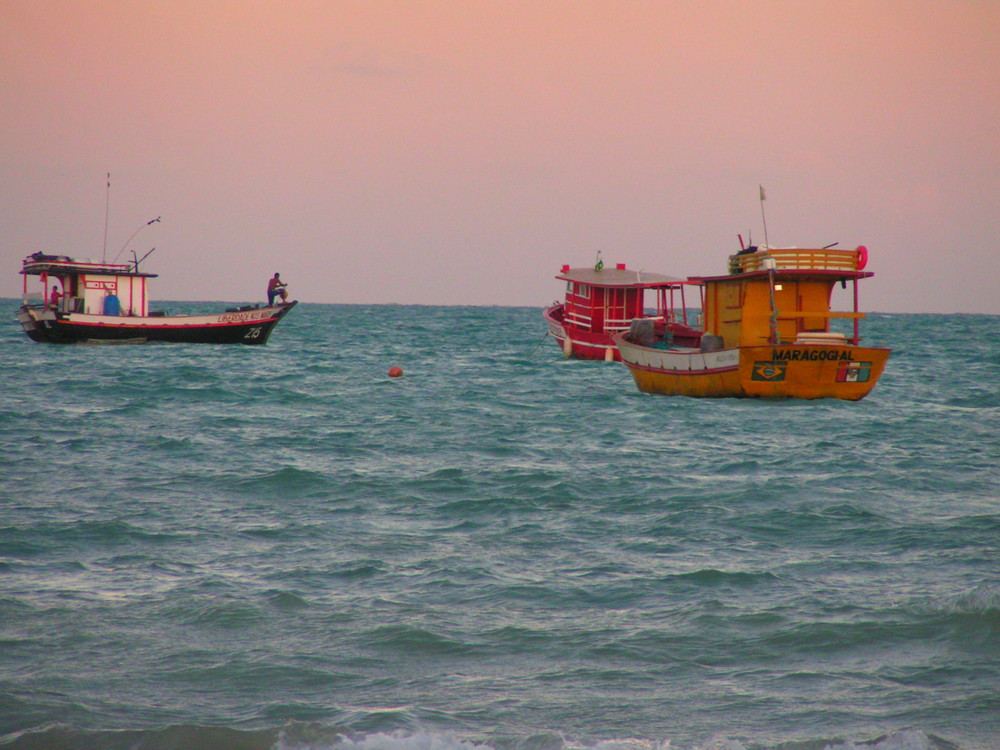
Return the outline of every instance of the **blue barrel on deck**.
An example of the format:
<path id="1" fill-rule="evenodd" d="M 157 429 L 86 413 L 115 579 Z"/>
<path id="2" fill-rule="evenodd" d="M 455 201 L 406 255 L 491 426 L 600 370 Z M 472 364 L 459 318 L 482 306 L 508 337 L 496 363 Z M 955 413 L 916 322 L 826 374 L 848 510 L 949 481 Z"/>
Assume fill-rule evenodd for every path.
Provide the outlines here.
<path id="1" fill-rule="evenodd" d="M 120 299 L 115 295 L 110 295 L 105 298 L 104 303 L 103 314 L 107 316 L 118 316 L 120 313 Z"/>

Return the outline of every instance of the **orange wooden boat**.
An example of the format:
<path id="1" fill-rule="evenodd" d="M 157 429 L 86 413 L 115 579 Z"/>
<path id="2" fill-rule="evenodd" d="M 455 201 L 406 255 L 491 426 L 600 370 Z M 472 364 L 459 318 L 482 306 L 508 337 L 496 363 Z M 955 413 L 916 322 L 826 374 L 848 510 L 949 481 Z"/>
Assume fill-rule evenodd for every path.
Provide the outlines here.
<path id="1" fill-rule="evenodd" d="M 691 277 L 686 281 L 701 288 L 703 327 L 693 333 L 686 324 L 687 310 L 666 309 L 662 321 L 638 320 L 613 338 L 640 391 L 657 394 L 702 397 L 829 398 L 859 400 L 872 391 L 884 369 L 891 350 L 861 345 L 860 322 L 866 315 L 858 310 L 858 282 L 873 275 L 865 270 L 869 252 L 862 246 L 853 250 L 750 247 L 729 258 L 729 274 L 712 277 Z M 832 311 L 831 300 L 837 284 L 853 289 L 853 310 Z"/>

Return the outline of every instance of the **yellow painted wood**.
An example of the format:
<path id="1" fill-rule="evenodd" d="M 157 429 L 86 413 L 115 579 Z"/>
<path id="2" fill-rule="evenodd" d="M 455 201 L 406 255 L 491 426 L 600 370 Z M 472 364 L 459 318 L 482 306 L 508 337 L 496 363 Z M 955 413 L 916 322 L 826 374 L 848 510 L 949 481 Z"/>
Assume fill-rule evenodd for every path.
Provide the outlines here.
<path id="1" fill-rule="evenodd" d="M 627 363 L 638 388 L 643 392 L 697 397 L 830 398 L 857 400 L 868 394 L 879 380 L 891 351 L 887 349 L 850 344 L 851 337 L 830 334 L 831 319 L 862 320 L 865 312 L 830 310 L 834 285 L 843 278 L 856 280 L 864 276 L 853 276 L 860 251 L 821 249 L 771 249 L 730 258 L 731 276 L 703 279 L 705 335 L 721 337 L 724 350 L 738 349 L 738 366 L 706 371 L 705 358 L 694 350 L 674 372 L 659 366 L 648 369 Z M 852 271 L 851 277 L 829 274 L 830 270 Z M 774 273 L 751 273 L 773 269 Z"/>

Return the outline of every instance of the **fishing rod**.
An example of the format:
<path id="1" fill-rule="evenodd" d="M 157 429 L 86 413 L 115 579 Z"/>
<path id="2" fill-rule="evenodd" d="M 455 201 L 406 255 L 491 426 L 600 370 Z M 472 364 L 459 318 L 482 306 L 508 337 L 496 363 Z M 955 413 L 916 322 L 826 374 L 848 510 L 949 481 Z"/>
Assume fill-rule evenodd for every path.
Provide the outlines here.
<path id="1" fill-rule="evenodd" d="M 112 262 L 114 263 L 136 235 L 145 227 L 161 221 L 161 217 L 154 218 L 142 224 L 137 228 L 118 252 Z"/>

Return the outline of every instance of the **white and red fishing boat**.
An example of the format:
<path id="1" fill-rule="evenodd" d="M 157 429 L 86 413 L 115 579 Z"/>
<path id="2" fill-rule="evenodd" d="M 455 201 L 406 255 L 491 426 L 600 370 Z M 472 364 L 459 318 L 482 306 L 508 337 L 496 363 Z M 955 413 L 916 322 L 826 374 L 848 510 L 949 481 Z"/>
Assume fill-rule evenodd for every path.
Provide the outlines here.
<path id="1" fill-rule="evenodd" d="M 20 273 L 24 276 L 22 304 L 16 316 L 27 335 L 34 341 L 53 343 L 129 343 L 152 342 L 265 344 L 274 327 L 297 303 L 284 301 L 274 304 L 238 307 L 207 315 L 173 315 L 150 309 L 148 280 L 158 275 L 139 271 L 137 260 L 130 264 L 107 263 L 39 253 L 35 253 L 24 259 Z M 30 289 L 29 279 L 35 283 Z"/>
<path id="2" fill-rule="evenodd" d="M 613 269 L 606 268 L 599 258 L 594 268 L 572 268 L 566 264 L 555 278 L 567 282 L 564 301 L 554 303 L 542 312 L 548 326 L 548 332 L 558 343 L 567 357 L 609 361 L 620 360 L 620 355 L 612 338 L 614 334 L 628 330 L 634 318 L 649 318 L 663 323 L 665 311 L 674 307 L 671 298 L 676 293 L 683 295 L 685 280 L 656 273 L 630 270 L 621 262 Z M 687 321 L 682 319 L 675 322 L 682 327 Z"/>

